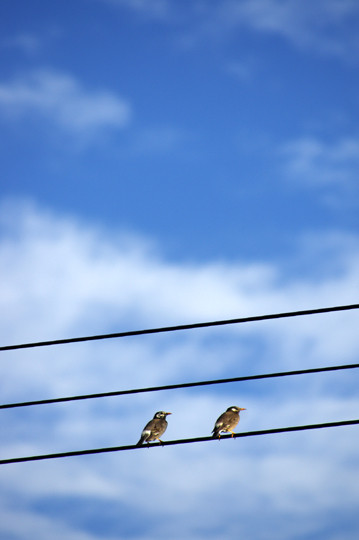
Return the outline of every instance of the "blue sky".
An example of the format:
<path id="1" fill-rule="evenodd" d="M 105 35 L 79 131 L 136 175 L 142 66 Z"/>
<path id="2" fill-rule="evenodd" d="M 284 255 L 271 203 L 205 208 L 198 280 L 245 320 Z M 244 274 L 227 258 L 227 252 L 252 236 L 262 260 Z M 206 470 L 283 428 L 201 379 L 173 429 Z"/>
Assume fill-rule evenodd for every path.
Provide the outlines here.
<path id="1" fill-rule="evenodd" d="M 359 302 L 359 250 L 358 210 L 359 135 L 358 120 L 359 2 L 352 0 L 227 0 L 222 2 L 154 0 L 78 0 L 55 2 L 4 0 L 0 7 L 0 146 L 1 160 L 0 227 L 0 338 L 2 344 L 47 339 Z M 353 540 L 358 537 L 357 427 L 330 430 L 152 450 L 0 467 L 1 537 L 5 540 L 85 540 L 201 538 L 260 540 Z M 281 370 L 359 362 L 358 314 L 351 312 L 225 328 L 1 354 L 1 403 Z M 354 372 L 258 382 L 11 411 L 1 411 L 1 458 L 137 442 L 144 425 L 158 409 L 171 411 L 166 439 L 209 435 L 217 416 L 233 403 L 245 408 L 239 429 L 246 430 L 359 418 L 358 375 Z"/>

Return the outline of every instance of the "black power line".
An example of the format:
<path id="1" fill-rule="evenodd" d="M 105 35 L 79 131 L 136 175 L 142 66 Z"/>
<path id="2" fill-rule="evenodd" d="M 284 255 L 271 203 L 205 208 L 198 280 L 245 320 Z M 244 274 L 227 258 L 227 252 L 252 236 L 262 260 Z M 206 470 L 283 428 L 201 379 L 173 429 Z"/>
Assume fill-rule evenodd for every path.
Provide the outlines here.
<path id="1" fill-rule="evenodd" d="M 115 396 L 159 391 L 210 385 L 262 379 L 289 376 L 316 373 L 342 370 L 359 368 L 359 364 L 349 364 L 347 365 L 341 365 L 325 367 L 291 371 L 272 373 L 221 379 L 177 384 L 127 390 L 91 394 L 57 398 L 6 404 L 0 405 L 0 409 L 8 409 L 12 408 L 65 402 L 107 397 L 111 397 Z"/>
<path id="2" fill-rule="evenodd" d="M 208 327 L 259 321 L 292 317 L 299 316 L 358 309 L 359 304 L 346 305 L 315 309 L 281 313 L 241 318 L 208 322 L 156 328 L 116 333 L 89 336 L 38 342 L 13 345 L 1 346 L 0 351 L 30 348 L 71 343 L 108 339 L 159 333 Z"/>
<path id="3" fill-rule="evenodd" d="M 194 438 L 166 441 L 162 443 L 152 443 L 149 445 L 144 445 L 140 446 L 134 445 L 102 448 L 76 451 L 23 457 L 6 459 L 0 460 L 0 465 L 23 462 L 69 457 L 84 455 L 104 453 L 141 449 L 158 446 L 171 446 L 181 444 L 185 444 L 212 441 L 219 440 L 212 437 L 201 437 Z M 350 420 L 335 422 L 316 424 L 289 427 L 239 433 L 234 434 L 232 438 L 239 438 L 280 433 L 328 428 L 359 424 L 359 419 Z M 222 435 L 220 439 L 230 439 L 232 435 Z"/>

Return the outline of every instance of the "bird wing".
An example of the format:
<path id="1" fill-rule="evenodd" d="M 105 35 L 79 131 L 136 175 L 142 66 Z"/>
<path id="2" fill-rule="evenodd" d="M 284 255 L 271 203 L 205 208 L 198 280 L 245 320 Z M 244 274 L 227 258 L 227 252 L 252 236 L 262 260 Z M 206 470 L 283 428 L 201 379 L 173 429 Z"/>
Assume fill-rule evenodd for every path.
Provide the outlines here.
<path id="1" fill-rule="evenodd" d="M 144 442 L 150 440 L 151 434 L 152 434 L 152 430 L 155 424 L 155 420 L 153 419 L 147 423 L 143 430 L 141 434 L 141 437 L 137 444 L 137 445 L 141 445 Z"/>
<path id="2" fill-rule="evenodd" d="M 223 413 L 217 420 L 215 424 L 214 428 L 212 432 L 213 434 L 218 435 L 222 430 L 224 425 L 225 415 L 227 413 Z"/>
<path id="3" fill-rule="evenodd" d="M 160 437 L 165 431 L 168 425 L 165 419 L 154 418 L 150 421 L 146 425 L 142 432 L 141 437 L 137 445 L 141 445 L 143 442 L 147 442 L 152 441 Z"/>
<path id="4" fill-rule="evenodd" d="M 214 437 L 215 436 L 219 435 L 221 431 L 224 431 L 231 430 L 236 427 L 239 421 L 239 416 L 236 415 L 238 414 L 234 414 L 230 411 L 227 411 L 221 415 L 217 420 L 214 427 L 213 432 L 212 432 Z"/>
<path id="5" fill-rule="evenodd" d="M 155 419 L 153 420 L 153 424 L 151 427 L 151 438 L 148 440 L 154 440 L 154 439 L 159 437 L 164 433 L 168 426 L 167 421 L 163 418 L 161 419 Z"/>

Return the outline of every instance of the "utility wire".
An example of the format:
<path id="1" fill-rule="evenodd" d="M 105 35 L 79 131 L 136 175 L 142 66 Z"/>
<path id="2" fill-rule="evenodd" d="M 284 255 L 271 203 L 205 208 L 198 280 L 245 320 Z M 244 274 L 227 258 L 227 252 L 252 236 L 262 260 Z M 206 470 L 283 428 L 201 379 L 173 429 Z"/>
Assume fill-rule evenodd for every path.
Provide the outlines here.
<path id="1" fill-rule="evenodd" d="M 0 409 L 6 409 L 30 406 L 82 400 L 132 394 L 142 393 L 193 387 L 253 380 L 307 374 L 334 371 L 359 368 L 359 363 L 355 364 L 341 365 L 325 367 L 291 371 L 272 373 L 221 379 L 186 383 L 135 389 L 108 392 L 57 398 L 32 401 L 6 404 L 0 405 Z"/>
<path id="2" fill-rule="evenodd" d="M 134 445 L 112 447 L 57 453 L 14 458 L 0 460 L 0 465 L 23 462 L 69 457 L 84 455 L 104 453 L 140 449 L 158 446 L 171 446 L 181 444 L 185 444 L 212 441 L 219 439 L 207 436 L 209 437 L 203 437 L 166 441 L 162 443 L 155 443 L 140 446 Z M 239 438 L 280 433 L 328 428 L 359 424 L 359 419 L 350 420 L 335 422 L 316 424 L 289 427 L 239 433 L 234 434 L 232 438 Z M 222 435 L 220 439 L 230 439 L 232 435 Z"/>
<path id="3" fill-rule="evenodd" d="M 265 315 L 225 320 L 190 324 L 157 328 L 115 333 L 72 338 L 21 344 L 4 346 L 0 346 L 0 351 L 30 348 L 55 345 L 115 338 L 169 332 L 174 331 L 225 325 L 259 321 L 263 320 L 278 319 L 306 315 L 310 315 L 331 312 L 351 310 L 359 308 L 359 304 L 346 305 L 323 308 L 280 313 Z"/>

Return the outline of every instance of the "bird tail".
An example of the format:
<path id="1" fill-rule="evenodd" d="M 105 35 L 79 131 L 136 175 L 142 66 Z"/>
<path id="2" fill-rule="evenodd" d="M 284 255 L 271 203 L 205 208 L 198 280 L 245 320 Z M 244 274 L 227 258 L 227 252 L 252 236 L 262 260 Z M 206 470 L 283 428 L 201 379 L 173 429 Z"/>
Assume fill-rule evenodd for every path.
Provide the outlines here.
<path id="1" fill-rule="evenodd" d="M 145 440 L 145 438 L 146 437 L 142 436 L 141 437 L 137 444 L 135 445 L 138 446 L 142 445 Z"/>
<path id="2" fill-rule="evenodd" d="M 219 436 L 221 431 L 221 430 L 214 428 L 216 429 L 213 429 L 212 433 L 212 437 L 215 438 Z"/>

